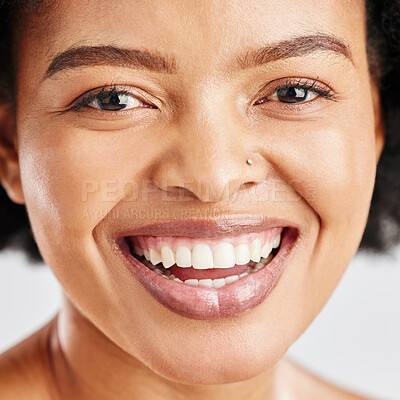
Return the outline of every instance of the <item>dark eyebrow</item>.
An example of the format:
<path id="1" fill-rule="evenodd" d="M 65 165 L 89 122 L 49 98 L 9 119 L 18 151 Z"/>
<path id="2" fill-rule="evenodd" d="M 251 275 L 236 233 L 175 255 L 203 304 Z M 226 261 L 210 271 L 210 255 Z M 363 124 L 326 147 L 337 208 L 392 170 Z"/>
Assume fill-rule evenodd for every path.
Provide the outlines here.
<path id="1" fill-rule="evenodd" d="M 83 66 L 112 65 L 116 66 L 129 67 L 163 73 L 176 73 L 177 69 L 175 59 L 170 56 L 166 56 L 145 50 L 129 49 L 116 47 L 111 45 L 91 46 L 85 45 L 70 48 L 58 54 L 53 58 L 42 79 L 42 81 L 53 76 L 58 72 Z M 343 55 L 352 61 L 352 56 L 349 47 L 342 41 L 332 35 L 320 34 L 296 37 L 288 40 L 278 42 L 256 50 L 249 50 L 243 55 L 237 58 L 235 65 L 242 69 L 255 67 L 270 62 L 308 54 L 317 51 L 329 51 Z"/>
<path id="2" fill-rule="evenodd" d="M 242 56 L 237 58 L 236 63 L 240 69 L 251 68 L 256 67 L 269 62 L 300 56 L 303 56 L 318 51 L 328 51 L 345 56 L 351 61 L 353 62 L 352 55 L 349 47 L 344 42 L 332 35 L 322 34 L 301 36 L 269 45 L 260 49 L 254 50 L 250 50 Z"/>
<path id="3" fill-rule="evenodd" d="M 174 59 L 170 57 L 166 57 L 155 53 L 144 50 L 128 49 L 120 48 L 109 45 L 95 46 L 88 46 L 84 46 L 72 47 L 58 54 L 53 58 L 42 79 L 43 80 L 49 78 L 59 72 L 65 70 L 85 66 L 110 65 L 146 69 L 157 72 L 172 73 L 176 72 L 176 64 Z"/>

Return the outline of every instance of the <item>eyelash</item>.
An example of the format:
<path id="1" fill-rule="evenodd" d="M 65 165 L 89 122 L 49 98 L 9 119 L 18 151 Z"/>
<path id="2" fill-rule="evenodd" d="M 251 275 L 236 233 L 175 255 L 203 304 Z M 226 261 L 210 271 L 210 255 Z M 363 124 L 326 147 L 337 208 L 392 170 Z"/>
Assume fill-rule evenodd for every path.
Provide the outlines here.
<path id="1" fill-rule="evenodd" d="M 328 100 L 337 101 L 337 96 L 331 88 L 327 86 L 322 87 L 317 85 L 318 79 L 313 80 L 311 79 L 306 79 L 304 82 L 304 78 L 300 78 L 295 80 L 289 78 L 285 82 L 274 87 L 273 92 L 269 95 L 259 100 L 254 103 L 255 105 L 262 104 L 268 101 L 267 98 L 276 92 L 280 90 L 288 90 L 289 88 L 293 88 L 307 90 L 317 94 L 322 97 Z M 294 104 L 280 102 L 290 107 L 303 105 L 306 103 L 292 103 Z M 315 100 L 312 100 L 307 102 L 309 103 Z"/>

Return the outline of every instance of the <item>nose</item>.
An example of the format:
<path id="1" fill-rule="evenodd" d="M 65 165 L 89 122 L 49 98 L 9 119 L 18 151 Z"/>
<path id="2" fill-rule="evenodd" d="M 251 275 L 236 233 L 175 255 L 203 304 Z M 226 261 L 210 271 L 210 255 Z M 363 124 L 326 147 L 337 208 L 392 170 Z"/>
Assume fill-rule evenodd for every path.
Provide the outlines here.
<path id="1" fill-rule="evenodd" d="M 244 132 L 239 123 L 235 123 L 234 118 L 230 118 L 227 112 L 223 118 L 210 116 L 204 112 L 199 114 L 192 113 L 185 115 L 177 125 L 176 139 L 167 150 L 159 159 L 157 164 L 152 171 L 152 181 L 161 189 L 172 195 L 187 196 L 195 198 L 203 202 L 214 202 L 228 200 L 236 191 L 249 189 L 266 179 L 266 162 L 256 150 L 256 145 L 249 135 L 249 132 Z M 249 158 L 251 162 L 247 162 Z"/>

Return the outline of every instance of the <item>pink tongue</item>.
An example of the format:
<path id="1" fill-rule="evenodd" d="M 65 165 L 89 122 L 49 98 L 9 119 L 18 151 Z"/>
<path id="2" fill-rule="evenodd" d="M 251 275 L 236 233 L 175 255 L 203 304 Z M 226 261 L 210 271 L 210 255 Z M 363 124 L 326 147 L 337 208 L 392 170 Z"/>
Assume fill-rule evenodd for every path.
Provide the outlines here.
<path id="1" fill-rule="evenodd" d="M 236 265 L 231 268 L 223 268 L 201 269 L 196 269 L 192 267 L 185 268 L 179 267 L 175 264 L 169 268 L 173 275 L 178 278 L 184 281 L 188 279 L 215 279 L 224 278 L 233 275 L 238 275 L 247 271 L 248 264 L 242 265 Z"/>

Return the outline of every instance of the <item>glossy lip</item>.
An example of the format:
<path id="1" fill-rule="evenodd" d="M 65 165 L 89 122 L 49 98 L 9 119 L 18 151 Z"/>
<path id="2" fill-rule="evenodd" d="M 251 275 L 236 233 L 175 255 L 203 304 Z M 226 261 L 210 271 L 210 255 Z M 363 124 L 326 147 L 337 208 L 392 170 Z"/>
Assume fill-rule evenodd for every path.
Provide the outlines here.
<path id="1" fill-rule="evenodd" d="M 118 241 L 121 237 L 142 235 L 159 236 L 184 236 L 196 238 L 219 238 L 253 232 L 258 232 L 278 227 L 292 227 L 300 231 L 300 227 L 296 224 L 290 221 L 279 218 L 267 217 L 260 215 L 229 215 L 210 220 L 200 219 L 172 219 L 164 221 L 159 221 L 153 224 L 149 224 L 118 230 L 113 236 Z"/>
<path id="2" fill-rule="evenodd" d="M 120 232 L 117 243 L 127 262 L 129 270 L 152 296 L 163 305 L 172 311 L 184 317 L 203 320 L 216 319 L 240 314 L 255 307 L 265 299 L 276 285 L 286 266 L 290 253 L 298 241 L 299 235 L 299 229 L 291 226 L 276 223 L 277 220 L 258 218 L 246 219 L 245 223 L 232 224 L 232 220 L 226 225 L 227 221 L 195 221 L 191 220 L 181 221 L 175 221 L 142 227 L 132 231 Z M 205 287 L 193 286 L 167 279 L 157 274 L 131 255 L 125 237 L 143 234 L 158 236 L 169 235 L 212 238 L 228 236 L 246 232 L 255 232 L 269 229 L 275 227 L 284 227 L 279 251 L 267 266 L 219 289 Z"/>

